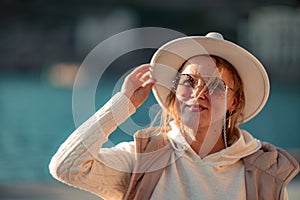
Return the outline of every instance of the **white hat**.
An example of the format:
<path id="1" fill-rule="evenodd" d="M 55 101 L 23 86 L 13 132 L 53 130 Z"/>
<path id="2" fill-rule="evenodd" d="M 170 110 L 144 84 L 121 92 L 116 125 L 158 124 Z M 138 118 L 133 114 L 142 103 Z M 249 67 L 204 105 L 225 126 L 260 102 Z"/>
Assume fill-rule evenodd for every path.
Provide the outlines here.
<path id="1" fill-rule="evenodd" d="M 239 46 L 229 41 L 224 40 L 222 35 L 220 33 L 212 32 L 204 36 L 192 36 L 179 38 L 171 41 L 165 44 L 156 51 L 151 60 L 152 72 L 152 77 L 158 81 L 153 87 L 153 92 L 156 99 L 163 109 L 167 109 L 165 104 L 166 99 L 172 88 L 172 81 L 174 80 L 179 69 L 185 61 L 194 56 L 206 54 L 218 56 L 226 60 L 234 66 L 241 78 L 244 86 L 245 100 L 245 106 L 243 114 L 244 118 L 244 122 L 248 121 L 259 113 L 266 103 L 269 95 L 270 88 L 268 76 L 265 69 L 258 59 L 254 57 L 251 53 Z"/>

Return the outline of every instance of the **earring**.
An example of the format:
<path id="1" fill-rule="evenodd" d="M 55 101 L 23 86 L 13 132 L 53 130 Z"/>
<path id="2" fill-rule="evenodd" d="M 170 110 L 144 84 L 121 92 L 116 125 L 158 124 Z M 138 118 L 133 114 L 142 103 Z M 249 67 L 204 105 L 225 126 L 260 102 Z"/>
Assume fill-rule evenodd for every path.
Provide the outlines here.
<path id="1" fill-rule="evenodd" d="M 231 127 L 231 116 L 230 114 L 228 121 L 228 129 L 232 128 Z"/>
<path id="2" fill-rule="evenodd" d="M 232 128 L 231 127 L 231 125 L 232 121 L 231 123 L 232 119 L 232 111 L 231 111 L 228 118 L 228 129 Z"/>

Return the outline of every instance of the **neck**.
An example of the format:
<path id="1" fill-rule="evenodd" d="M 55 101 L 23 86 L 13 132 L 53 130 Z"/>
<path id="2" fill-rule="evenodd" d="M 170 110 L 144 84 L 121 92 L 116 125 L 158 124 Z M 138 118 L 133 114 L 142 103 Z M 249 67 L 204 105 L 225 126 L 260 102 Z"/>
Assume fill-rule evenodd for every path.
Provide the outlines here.
<path id="1" fill-rule="evenodd" d="M 186 127 L 183 124 L 181 127 L 182 133 L 186 140 L 190 145 L 193 150 L 202 158 L 208 155 L 219 151 L 225 148 L 225 144 L 222 135 L 222 122 L 218 122 L 213 124 L 208 127 L 198 127 L 197 132 L 193 129 Z"/>

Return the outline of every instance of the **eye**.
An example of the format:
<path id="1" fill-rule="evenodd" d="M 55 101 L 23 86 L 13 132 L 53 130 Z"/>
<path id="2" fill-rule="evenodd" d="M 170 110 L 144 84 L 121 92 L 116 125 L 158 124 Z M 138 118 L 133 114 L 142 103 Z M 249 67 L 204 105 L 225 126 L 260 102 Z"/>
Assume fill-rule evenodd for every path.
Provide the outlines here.
<path id="1" fill-rule="evenodd" d="M 180 77 L 179 84 L 182 85 L 192 87 L 194 86 L 194 82 L 196 82 L 194 80 L 190 75 L 186 74 L 182 74 Z"/>
<path id="2" fill-rule="evenodd" d="M 226 87 L 226 86 L 223 80 L 219 78 L 215 77 L 214 78 L 210 78 L 206 80 L 205 79 L 206 85 L 209 91 L 213 92 L 215 90 L 221 91 L 225 91 Z"/>
<path id="3" fill-rule="evenodd" d="M 188 86 L 192 86 L 193 85 L 191 81 L 189 80 L 183 80 L 181 84 L 184 85 Z"/>
<path id="4" fill-rule="evenodd" d="M 225 91 L 226 90 L 226 86 L 224 82 L 225 81 L 220 81 L 217 86 L 218 89 L 222 91 Z"/>

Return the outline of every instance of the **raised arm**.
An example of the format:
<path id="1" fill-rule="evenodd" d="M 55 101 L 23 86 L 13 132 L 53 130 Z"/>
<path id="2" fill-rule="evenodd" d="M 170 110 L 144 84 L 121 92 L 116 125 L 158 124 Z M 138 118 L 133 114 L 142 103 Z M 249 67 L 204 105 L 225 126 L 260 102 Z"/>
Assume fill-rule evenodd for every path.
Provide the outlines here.
<path id="1" fill-rule="evenodd" d="M 81 189 L 86 190 L 107 199 L 121 199 L 129 184 L 132 169 L 134 164 L 134 143 L 123 143 L 109 149 L 100 148 L 107 140 L 110 134 L 116 129 L 118 125 L 125 121 L 130 115 L 134 113 L 136 108 L 142 104 L 146 99 L 154 82 L 149 77 L 149 65 L 142 65 L 127 76 L 123 84 L 122 91 L 113 96 L 108 102 L 91 117 L 72 133 L 64 143 L 60 147 L 57 152 L 53 157 L 49 165 L 49 169 L 53 177 L 65 183 Z"/>

